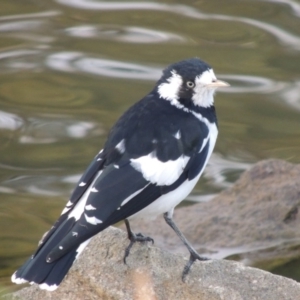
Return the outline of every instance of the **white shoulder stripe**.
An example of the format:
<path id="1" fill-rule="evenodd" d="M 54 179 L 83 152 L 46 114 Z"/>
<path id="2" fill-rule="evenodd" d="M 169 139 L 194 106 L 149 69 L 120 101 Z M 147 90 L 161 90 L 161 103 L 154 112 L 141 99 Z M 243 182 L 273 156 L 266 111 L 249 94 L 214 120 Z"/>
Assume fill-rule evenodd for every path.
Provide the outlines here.
<path id="1" fill-rule="evenodd" d="M 199 153 L 203 150 L 207 143 L 209 139 L 209 136 L 205 137 L 207 138 L 204 138 L 200 149 L 199 152 Z"/>
<path id="2" fill-rule="evenodd" d="M 192 111 L 190 112 L 199 120 L 203 122 L 209 127 L 211 125 L 213 124 L 211 123 L 210 123 L 208 119 L 202 116 L 202 114 Z"/>
<path id="3" fill-rule="evenodd" d="M 121 205 L 119 206 L 122 206 L 129 202 L 129 201 L 137 195 L 147 187 L 150 183 L 148 184 L 143 188 L 139 190 L 138 190 L 132 194 L 122 201 Z"/>
<path id="4" fill-rule="evenodd" d="M 203 141 L 201 148 L 199 152 L 201 152 L 209 140 L 210 144 L 211 143 L 209 151 L 209 156 L 210 156 L 214 147 L 218 134 L 218 130 L 217 126 L 215 122 L 211 123 L 207 118 L 203 117 L 200 113 L 192 112 L 192 113 L 196 118 L 205 123 L 208 128 L 208 135 Z"/>

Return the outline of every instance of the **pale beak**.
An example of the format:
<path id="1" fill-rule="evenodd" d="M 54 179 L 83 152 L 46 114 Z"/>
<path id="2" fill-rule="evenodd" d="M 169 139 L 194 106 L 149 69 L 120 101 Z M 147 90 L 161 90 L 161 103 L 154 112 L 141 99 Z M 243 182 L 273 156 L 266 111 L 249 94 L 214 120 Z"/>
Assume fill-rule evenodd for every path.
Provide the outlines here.
<path id="1" fill-rule="evenodd" d="M 218 88 L 219 87 L 229 87 L 230 85 L 230 84 L 224 81 L 218 80 L 217 80 L 213 81 L 213 82 L 206 85 L 208 87 Z"/>

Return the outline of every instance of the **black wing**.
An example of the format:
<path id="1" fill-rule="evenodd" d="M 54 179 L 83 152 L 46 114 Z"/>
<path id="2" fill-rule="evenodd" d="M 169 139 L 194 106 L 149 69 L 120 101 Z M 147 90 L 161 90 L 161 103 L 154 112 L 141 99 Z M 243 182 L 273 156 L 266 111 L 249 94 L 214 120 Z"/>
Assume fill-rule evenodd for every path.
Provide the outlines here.
<path id="1" fill-rule="evenodd" d="M 63 239 L 48 255 L 49 261 L 55 261 L 72 249 L 107 227 L 138 212 L 150 204 L 162 195 L 175 189 L 186 180 L 190 180 L 196 177 L 202 169 L 207 157 L 209 143 L 207 126 L 186 112 L 179 110 L 163 100 L 159 103 L 152 102 L 148 97 L 135 105 L 124 114 L 112 130 L 103 151 L 94 160 L 80 181 L 73 194 L 68 218 L 73 217 L 77 220 L 70 231 Z M 159 174 L 153 174 L 147 175 L 144 169 L 138 169 L 131 161 L 152 155 L 159 167 L 158 170 Z M 170 166 L 177 172 L 172 183 L 168 178 Z"/>

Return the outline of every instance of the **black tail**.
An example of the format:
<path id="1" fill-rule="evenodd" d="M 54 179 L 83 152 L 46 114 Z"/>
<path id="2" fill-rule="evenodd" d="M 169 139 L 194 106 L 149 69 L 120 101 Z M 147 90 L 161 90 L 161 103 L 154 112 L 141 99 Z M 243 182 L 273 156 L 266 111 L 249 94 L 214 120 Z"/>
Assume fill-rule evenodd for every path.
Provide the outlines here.
<path id="1" fill-rule="evenodd" d="M 27 282 L 39 284 L 40 288 L 52 291 L 56 289 L 67 273 L 75 260 L 89 242 L 87 241 L 67 253 L 59 259 L 51 263 L 46 263 L 46 258 L 49 253 L 64 237 L 70 230 L 75 221 L 73 217 L 66 220 L 52 233 L 50 237 L 46 238 L 44 243 L 40 246 L 35 254 L 25 262 L 25 264 L 16 271 L 12 276 L 12 282 L 19 284 Z"/>

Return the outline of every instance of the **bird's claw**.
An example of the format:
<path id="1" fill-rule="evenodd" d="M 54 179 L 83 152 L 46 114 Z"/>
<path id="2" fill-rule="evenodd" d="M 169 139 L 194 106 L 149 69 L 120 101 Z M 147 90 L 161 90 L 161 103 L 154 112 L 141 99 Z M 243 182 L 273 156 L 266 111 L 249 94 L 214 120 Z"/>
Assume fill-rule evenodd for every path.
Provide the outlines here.
<path id="1" fill-rule="evenodd" d="M 154 240 L 151 237 L 145 236 L 142 234 L 141 233 L 135 234 L 132 233 L 131 236 L 127 237 L 130 239 L 130 243 L 126 249 L 125 250 L 125 254 L 123 259 L 124 263 L 125 264 L 126 264 L 126 260 L 130 253 L 130 251 L 134 243 L 139 242 L 152 242 L 152 246 L 154 244 Z"/>
<path id="2" fill-rule="evenodd" d="M 206 261 L 210 259 L 208 258 L 200 256 L 197 252 L 193 253 L 191 251 L 189 260 L 185 266 L 182 275 L 182 281 L 185 282 L 186 277 L 188 274 L 191 268 L 191 267 L 196 260 L 202 261 Z"/>
<path id="3" fill-rule="evenodd" d="M 136 240 L 134 241 L 137 242 L 151 242 L 153 246 L 154 242 L 154 238 L 153 240 L 152 238 L 148 236 L 144 236 L 143 234 L 139 233 L 135 235 Z"/>

